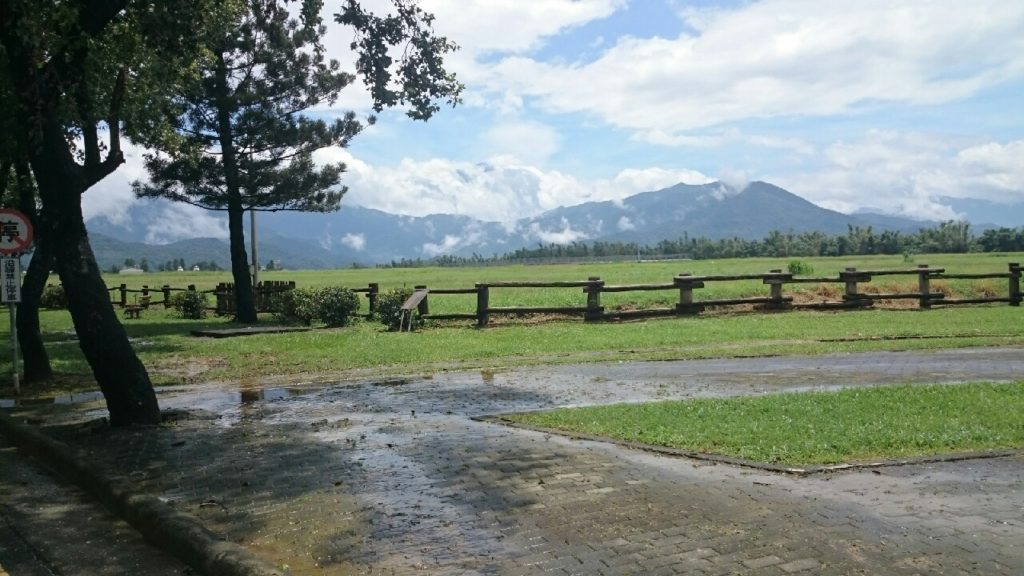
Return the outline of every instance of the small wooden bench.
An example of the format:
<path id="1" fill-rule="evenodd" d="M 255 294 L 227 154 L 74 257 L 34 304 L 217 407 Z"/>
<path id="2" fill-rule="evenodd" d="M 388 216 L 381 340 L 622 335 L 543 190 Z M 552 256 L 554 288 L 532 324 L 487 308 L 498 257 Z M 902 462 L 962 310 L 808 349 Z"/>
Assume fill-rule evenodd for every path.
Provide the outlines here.
<path id="1" fill-rule="evenodd" d="M 125 317 L 128 319 L 140 319 L 142 310 L 148 309 L 151 299 L 148 295 L 141 298 L 137 303 L 125 306 L 124 311 Z"/>
<path id="2" fill-rule="evenodd" d="M 414 314 L 423 300 L 427 297 L 428 291 L 424 289 L 420 289 L 415 291 L 403 304 L 401 308 L 399 330 L 400 332 L 407 327 L 408 331 L 412 331 L 414 322 Z"/>

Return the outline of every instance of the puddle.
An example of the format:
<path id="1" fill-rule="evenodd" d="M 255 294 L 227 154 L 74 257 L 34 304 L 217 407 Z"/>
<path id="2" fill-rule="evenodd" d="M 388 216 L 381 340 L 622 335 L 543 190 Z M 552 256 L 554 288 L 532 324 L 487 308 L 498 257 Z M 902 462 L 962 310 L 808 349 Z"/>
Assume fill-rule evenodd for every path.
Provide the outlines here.
<path id="1" fill-rule="evenodd" d="M 399 379 L 390 379 L 371 383 L 373 386 L 380 387 L 396 387 L 406 385 L 412 383 L 412 380 L 404 378 Z"/>
<path id="2" fill-rule="evenodd" d="M 244 390 L 240 391 L 240 403 L 244 404 L 262 401 L 269 401 L 285 399 L 295 395 L 299 395 L 301 391 L 296 389 L 280 388 L 267 388 L 256 390 Z"/>

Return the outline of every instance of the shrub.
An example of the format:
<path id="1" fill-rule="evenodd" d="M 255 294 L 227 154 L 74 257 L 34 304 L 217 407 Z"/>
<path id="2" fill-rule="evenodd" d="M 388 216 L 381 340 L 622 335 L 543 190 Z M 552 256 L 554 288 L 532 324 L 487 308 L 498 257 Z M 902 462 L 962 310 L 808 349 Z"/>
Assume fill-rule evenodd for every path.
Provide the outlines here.
<path id="1" fill-rule="evenodd" d="M 188 290 L 183 292 L 179 292 L 171 296 L 171 305 L 183 319 L 204 319 L 207 315 L 207 294 L 193 290 Z"/>
<path id="2" fill-rule="evenodd" d="M 401 321 L 401 308 L 403 303 L 411 296 L 413 291 L 410 289 L 404 288 L 390 290 L 379 294 L 377 300 L 375 314 L 382 324 L 386 326 L 391 330 L 395 330 L 399 329 Z M 413 312 L 413 321 L 414 325 L 420 325 L 422 321 L 417 312 Z"/>
<path id="3" fill-rule="evenodd" d="M 40 296 L 39 307 L 49 309 L 63 309 L 67 308 L 67 301 L 65 292 L 62 286 L 47 285 Z"/>
<path id="4" fill-rule="evenodd" d="M 789 272 L 794 275 L 801 275 L 806 276 L 814 273 L 814 269 L 812 265 L 806 262 L 799 260 L 794 260 L 789 262 L 787 267 Z"/>
<path id="5" fill-rule="evenodd" d="M 309 325 L 317 315 L 317 305 L 318 295 L 316 291 L 306 288 L 297 288 L 280 292 L 273 297 L 271 308 L 278 320 L 284 322 Z"/>
<path id="6" fill-rule="evenodd" d="M 356 313 L 359 307 L 359 297 L 351 289 L 339 287 L 326 287 L 317 291 L 315 304 L 316 316 L 324 322 L 329 327 L 347 326 L 350 320 Z"/>

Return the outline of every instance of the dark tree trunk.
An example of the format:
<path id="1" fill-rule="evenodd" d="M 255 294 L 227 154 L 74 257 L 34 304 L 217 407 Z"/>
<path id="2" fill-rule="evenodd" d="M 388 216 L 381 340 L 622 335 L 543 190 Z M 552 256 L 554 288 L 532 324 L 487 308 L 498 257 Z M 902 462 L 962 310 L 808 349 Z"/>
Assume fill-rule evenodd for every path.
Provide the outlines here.
<path id="1" fill-rule="evenodd" d="M 39 305 L 53 262 L 51 245 L 46 227 L 37 214 L 35 188 L 32 182 L 27 161 L 21 161 L 16 164 L 19 183 L 19 209 L 31 219 L 35 233 L 35 249 L 22 283 L 22 300 L 18 307 L 17 322 L 18 340 L 22 353 L 24 373 L 23 381 L 27 384 L 42 382 L 52 378 L 52 370 L 48 355 L 42 339 L 39 320 Z"/>
<path id="2" fill-rule="evenodd" d="M 42 338 L 39 319 L 39 305 L 53 262 L 53 252 L 49 236 L 40 233 L 35 243 L 35 250 L 22 283 L 22 300 L 17 318 L 18 341 L 22 351 L 24 366 L 24 381 L 28 384 L 45 381 L 52 377 L 52 368 Z"/>
<path id="3" fill-rule="evenodd" d="M 236 304 L 236 322 L 250 324 L 258 322 L 247 254 L 245 249 L 244 226 L 244 207 L 242 203 L 230 116 L 231 105 L 227 80 L 227 68 L 222 54 L 220 54 L 216 71 L 217 75 L 218 105 L 218 125 L 228 204 L 230 254 Z"/>
<path id="4" fill-rule="evenodd" d="M 125 1 L 90 2 L 80 15 L 81 35 L 53 54 L 34 53 L 23 42 L 19 25 L 24 14 L 12 4 L 2 3 L 4 19 L 0 19 L 0 39 L 6 52 L 9 76 L 12 80 L 20 116 L 26 120 L 21 132 L 42 202 L 41 220 L 47 223 L 49 239 L 81 348 L 105 397 L 112 426 L 160 423 L 159 407 L 148 373 L 134 352 L 123 328 L 117 318 L 88 240 L 81 207 L 82 194 L 124 162 L 120 147 L 119 116 L 126 76 L 124 69 L 119 73 L 114 85 L 107 124 L 109 128 L 109 146 L 106 160 L 101 160 L 97 137 L 97 121 L 88 117 L 87 89 L 78 90 L 81 124 L 84 146 L 84 164 L 78 165 L 68 145 L 64 113 L 69 89 L 79 85 L 90 46 L 89 37 L 101 31 L 125 5 Z M 40 58 L 51 59 L 40 67 Z"/>
<path id="5" fill-rule="evenodd" d="M 236 322 L 251 324 L 257 322 L 257 313 L 255 305 L 252 282 L 249 272 L 248 257 L 245 249 L 244 228 L 243 230 L 244 212 L 239 198 L 236 202 L 232 198 L 229 202 L 228 212 L 231 264 L 236 302 Z"/>
<path id="6" fill-rule="evenodd" d="M 70 311 L 81 348 L 105 397 L 112 426 L 160 423 L 160 413 L 154 390 L 145 368 L 134 352 L 111 303 L 88 239 L 80 203 L 81 195 L 87 187 L 75 167 L 58 124 L 50 118 L 43 129 L 43 142 L 29 155 L 43 204 L 42 219 L 48 223 L 57 268 L 67 296 Z"/>

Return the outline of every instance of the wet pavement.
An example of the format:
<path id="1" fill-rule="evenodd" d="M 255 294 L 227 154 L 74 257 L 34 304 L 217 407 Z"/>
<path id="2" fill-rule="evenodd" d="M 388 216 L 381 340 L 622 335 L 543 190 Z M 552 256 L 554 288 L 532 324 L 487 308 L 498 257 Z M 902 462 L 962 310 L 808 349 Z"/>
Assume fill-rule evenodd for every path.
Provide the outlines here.
<path id="1" fill-rule="evenodd" d="M 858 470 L 802 478 L 666 456 L 473 421 L 474 416 L 565 406 L 870 385 L 1020 379 L 1024 373 L 1024 348 L 984 348 L 952 351 L 851 354 L 819 357 L 616 363 L 431 374 L 398 379 L 238 391 L 221 384 L 168 389 L 160 394 L 162 407 L 176 411 L 177 421 L 157 429 L 119 430 L 76 424 L 51 429 L 137 484 L 261 556 L 303 574 L 1024 574 L 1024 456 Z M 96 403 L 84 402 L 58 407 L 25 407 L 47 423 L 87 419 L 104 414 Z"/>

